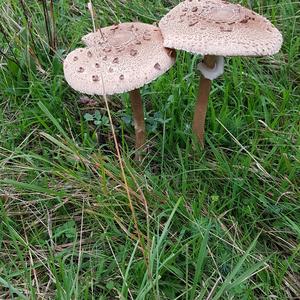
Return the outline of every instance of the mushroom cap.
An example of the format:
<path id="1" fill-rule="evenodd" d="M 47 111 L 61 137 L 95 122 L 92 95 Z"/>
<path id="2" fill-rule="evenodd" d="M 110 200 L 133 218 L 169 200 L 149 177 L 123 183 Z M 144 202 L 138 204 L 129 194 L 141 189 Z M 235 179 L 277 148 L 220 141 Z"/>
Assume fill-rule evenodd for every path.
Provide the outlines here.
<path id="1" fill-rule="evenodd" d="M 68 55 L 64 61 L 64 71 L 65 79 L 72 88 L 80 92 L 92 95 L 101 95 L 105 94 L 110 95 L 121 93 L 137 89 L 154 80 L 171 68 L 175 61 L 174 51 L 169 49 L 164 48 L 162 36 L 159 28 L 151 25 L 140 23 L 124 23 L 117 25 L 108 27 L 101 29 L 103 37 L 100 32 L 92 33 L 86 36 L 87 44 L 90 48 L 80 48 L 73 51 Z"/>
<path id="2" fill-rule="evenodd" d="M 240 5 L 232 4 L 223 0 L 186 0 L 178 5 L 169 12 L 159 23 L 164 39 L 164 46 L 167 47 L 204 55 L 233 56 L 262 56 L 276 54 L 280 49 L 283 41 L 281 33 L 265 18 L 246 8 Z"/>

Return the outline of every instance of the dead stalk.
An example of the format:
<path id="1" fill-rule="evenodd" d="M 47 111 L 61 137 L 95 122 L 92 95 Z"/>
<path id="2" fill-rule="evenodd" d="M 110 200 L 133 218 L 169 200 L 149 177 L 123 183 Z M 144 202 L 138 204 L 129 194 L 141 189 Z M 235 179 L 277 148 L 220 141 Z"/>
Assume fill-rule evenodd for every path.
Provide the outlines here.
<path id="1" fill-rule="evenodd" d="M 108 99 L 105 93 L 104 94 L 104 98 L 107 111 L 110 123 L 114 141 L 118 159 L 121 171 L 121 173 L 124 183 L 128 200 L 129 202 L 129 206 L 131 211 L 135 229 L 138 235 L 138 239 L 140 244 L 142 245 L 142 242 L 141 233 L 138 226 L 138 223 L 135 211 L 130 192 L 125 172 L 124 163 L 121 154 L 114 127 L 112 117 L 110 111 L 108 100 Z M 140 247 L 144 250 L 142 250 L 145 261 L 147 261 L 145 251 L 143 247 Z M 103 89 L 105 92 L 105 87 L 102 75 L 101 77 L 102 81 Z"/>

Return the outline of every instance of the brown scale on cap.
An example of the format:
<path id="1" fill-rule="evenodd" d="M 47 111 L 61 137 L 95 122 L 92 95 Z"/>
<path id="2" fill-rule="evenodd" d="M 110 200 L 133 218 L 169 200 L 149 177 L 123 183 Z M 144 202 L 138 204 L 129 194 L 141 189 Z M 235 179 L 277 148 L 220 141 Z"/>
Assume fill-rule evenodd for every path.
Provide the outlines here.
<path id="1" fill-rule="evenodd" d="M 188 24 L 188 26 L 192 27 L 193 26 L 199 23 L 199 20 L 191 20 Z"/>
<path id="2" fill-rule="evenodd" d="M 131 49 L 130 52 L 131 57 L 132 56 L 136 56 L 138 53 L 138 51 L 134 49 Z"/>
<path id="3" fill-rule="evenodd" d="M 92 78 L 93 81 L 95 82 L 99 81 L 99 76 L 97 75 L 93 75 Z"/>
<path id="4" fill-rule="evenodd" d="M 171 10 L 159 23 L 164 39 L 164 45 L 169 48 L 173 48 L 177 49 L 205 55 L 209 54 L 213 55 L 230 56 L 241 55 L 270 55 L 279 51 L 282 43 L 282 37 L 280 33 L 268 20 L 261 16 L 244 7 L 220 0 L 189 0 L 181 3 Z M 255 47 L 254 43 L 258 43 L 259 47 Z M 241 40 L 245 44 L 238 44 Z M 270 46 L 266 47 L 266 43 L 270 43 Z"/>
<path id="5" fill-rule="evenodd" d="M 157 62 L 154 66 L 155 69 L 157 70 L 161 70 L 161 65 L 158 63 Z"/>
<path id="6" fill-rule="evenodd" d="M 221 32 L 232 32 L 233 30 L 233 28 L 221 26 L 220 29 Z"/>
<path id="7" fill-rule="evenodd" d="M 107 46 L 103 48 L 103 51 L 106 53 L 108 53 L 112 51 L 112 47 L 111 46 Z"/>
<path id="8" fill-rule="evenodd" d="M 113 27 L 102 28 L 103 39 L 99 32 L 89 34 L 82 39 L 89 48 L 75 50 L 67 56 L 64 62 L 64 69 L 65 77 L 70 86 L 81 93 L 102 95 L 104 91 L 102 83 L 102 78 L 106 94 L 109 95 L 135 90 L 152 81 L 167 71 L 175 63 L 175 51 L 164 48 L 162 36 L 160 29 L 152 25 L 140 23 L 124 23 Z M 81 66 L 85 72 L 81 73 L 77 71 Z M 78 61 L 73 61 L 74 56 L 78 56 Z M 98 46 L 100 41 L 101 47 Z M 99 84 L 94 83 L 99 81 Z"/>
<path id="9" fill-rule="evenodd" d="M 122 45 L 118 47 L 116 47 L 117 52 L 121 52 L 125 50 L 125 47 Z"/>

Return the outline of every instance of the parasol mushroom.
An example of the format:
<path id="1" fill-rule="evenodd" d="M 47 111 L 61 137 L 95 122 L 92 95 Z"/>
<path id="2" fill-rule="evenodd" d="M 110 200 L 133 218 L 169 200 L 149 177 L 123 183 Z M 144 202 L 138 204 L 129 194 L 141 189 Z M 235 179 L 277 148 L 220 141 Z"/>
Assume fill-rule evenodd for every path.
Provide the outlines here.
<path id="1" fill-rule="evenodd" d="M 193 126 L 193 130 L 203 147 L 204 144 L 205 121 L 209 95 L 211 87 L 211 81 L 221 75 L 224 65 L 224 56 L 263 56 L 275 54 L 280 50 L 282 43 L 282 35 L 267 19 L 244 7 L 221 0 L 186 0 L 175 7 L 160 21 L 159 26 L 162 32 L 164 40 L 164 46 L 169 48 L 186 51 L 204 56 L 203 63 L 200 63 L 198 67 L 202 74 L 202 78 L 200 82 L 198 97 L 194 114 Z"/>
<path id="2" fill-rule="evenodd" d="M 91 95 L 112 95 L 120 93 L 129 92 L 135 125 L 136 141 L 136 159 L 140 161 L 142 149 L 145 143 L 145 127 L 143 105 L 139 89 L 146 84 L 151 82 L 169 70 L 175 61 L 174 51 L 164 48 L 160 29 L 155 26 L 136 22 L 134 23 L 124 23 L 104 28 L 97 32 L 89 34 L 82 39 L 89 48 L 80 48 L 75 50 L 68 55 L 64 62 L 64 71 L 65 79 L 72 88 L 80 92 Z"/>

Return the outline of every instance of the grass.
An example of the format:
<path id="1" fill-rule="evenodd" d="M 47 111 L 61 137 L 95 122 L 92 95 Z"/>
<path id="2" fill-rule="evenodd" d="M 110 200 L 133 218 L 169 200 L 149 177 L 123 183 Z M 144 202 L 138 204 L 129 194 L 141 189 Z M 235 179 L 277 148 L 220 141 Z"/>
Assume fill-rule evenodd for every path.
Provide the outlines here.
<path id="1" fill-rule="evenodd" d="M 142 165 L 137 165 L 133 160 L 134 136 L 128 95 L 112 97 L 109 103 L 122 153 L 127 183 L 126 188 L 117 158 L 103 99 L 85 98 L 71 89 L 63 79 L 62 60 L 65 55 L 80 45 L 80 37 L 92 29 L 89 13 L 83 1 L 53 1 L 54 14 L 50 13 L 49 0 L 46 5 L 48 14 L 46 27 L 42 1 L 0 1 L 0 197 L 0 299 L 256 299 L 299 299 L 300 295 L 300 197 L 299 182 L 300 168 L 299 107 L 300 49 L 299 3 L 290 0 L 238 1 L 266 16 L 283 32 L 284 44 L 281 52 L 273 57 L 259 58 L 230 58 L 226 60 L 226 71 L 223 77 L 214 82 L 209 106 L 205 150 L 195 148 L 191 131 L 191 122 L 199 75 L 195 71 L 198 58 L 187 53 L 179 53 L 176 65 L 165 75 L 142 89 L 147 115 L 149 149 Z M 95 1 L 98 22 L 103 26 L 121 21 L 141 20 L 150 24 L 159 20 L 175 3 L 171 1 Z M 130 210 L 127 188 L 133 205 Z"/>

